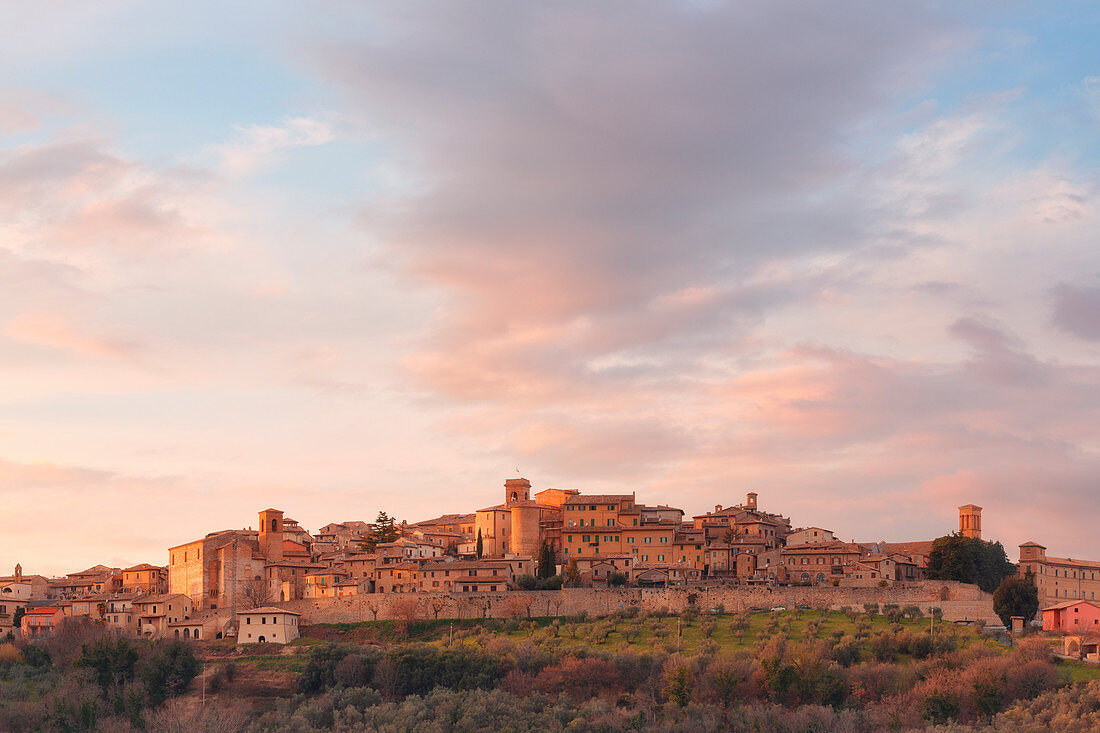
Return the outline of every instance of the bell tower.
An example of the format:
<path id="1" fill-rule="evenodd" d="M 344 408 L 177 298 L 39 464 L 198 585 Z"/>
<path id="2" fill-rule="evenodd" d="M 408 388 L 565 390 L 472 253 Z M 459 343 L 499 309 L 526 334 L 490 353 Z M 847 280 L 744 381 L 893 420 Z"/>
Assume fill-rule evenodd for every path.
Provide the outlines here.
<path id="1" fill-rule="evenodd" d="M 970 538 L 981 539 L 981 517 L 982 507 L 970 504 L 959 507 L 959 532 L 962 536 Z"/>
<path id="2" fill-rule="evenodd" d="M 283 560 L 283 511 L 270 508 L 259 513 L 259 543 L 261 552 L 267 560 L 272 561 Z"/>
<path id="3" fill-rule="evenodd" d="M 518 478 L 514 479 L 507 479 L 504 484 L 505 490 L 505 504 L 511 504 L 520 501 L 525 501 L 529 500 L 530 496 L 531 483 L 525 478 Z"/>

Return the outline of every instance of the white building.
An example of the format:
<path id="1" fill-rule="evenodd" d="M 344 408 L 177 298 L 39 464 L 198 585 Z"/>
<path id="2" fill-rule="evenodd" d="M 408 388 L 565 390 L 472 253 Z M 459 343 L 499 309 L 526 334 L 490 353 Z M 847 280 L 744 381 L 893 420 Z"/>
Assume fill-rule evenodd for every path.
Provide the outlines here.
<path id="1" fill-rule="evenodd" d="M 264 607 L 245 611 L 238 611 L 238 643 L 288 643 L 299 637 L 299 614 L 288 610 L 271 607 Z"/>

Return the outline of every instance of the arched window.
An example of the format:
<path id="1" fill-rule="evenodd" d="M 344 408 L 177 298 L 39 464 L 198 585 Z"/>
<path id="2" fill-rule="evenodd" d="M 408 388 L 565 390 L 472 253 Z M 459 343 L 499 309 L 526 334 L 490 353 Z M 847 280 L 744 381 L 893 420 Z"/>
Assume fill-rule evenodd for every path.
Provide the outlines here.
<path id="1" fill-rule="evenodd" d="M 277 521 L 274 517 L 271 520 L 271 527 L 270 531 L 274 532 L 277 531 Z"/>

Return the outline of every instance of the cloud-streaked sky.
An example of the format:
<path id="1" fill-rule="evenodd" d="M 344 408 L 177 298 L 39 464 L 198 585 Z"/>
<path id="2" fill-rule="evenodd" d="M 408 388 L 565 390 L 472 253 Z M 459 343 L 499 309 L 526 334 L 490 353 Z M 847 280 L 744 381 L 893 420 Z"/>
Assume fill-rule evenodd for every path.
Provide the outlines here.
<path id="1" fill-rule="evenodd" d="M 1100 182 L 1100 12 L 1095 5 L 751 2 L 369 3 L 63 3 L 50 0 L 0 9 L 0 572 L 20 561 L 29 572 L 71 572 L 96 563 L 165 562 L 167 547 L 217 529 L 255 524 L 257 510 L 276 505 L 310 529 L 334 520 L 371 519 L 381 509 L 411 520 L 495 504 L 503 480 L 519 471 L 537 486 L 631 492 L 696 513 L 759 491 L 764 507 L 858 540 L 923 540 L 955 529 L 958 504 L 984 505 L 984 532 L 1009 547 L 1034 538 L 1056 554 L 1100 558 Z"/>

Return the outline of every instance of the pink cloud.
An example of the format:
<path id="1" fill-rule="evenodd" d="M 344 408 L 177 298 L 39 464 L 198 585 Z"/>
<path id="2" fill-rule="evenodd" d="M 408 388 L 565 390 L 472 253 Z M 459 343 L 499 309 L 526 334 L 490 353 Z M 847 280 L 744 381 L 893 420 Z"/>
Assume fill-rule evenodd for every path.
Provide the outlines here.
<path id="1" fill-rule="evenodd" d="M 9 319 L 4 326 L 2 332 L 6 337 L 25 343 L 70 351 L 81 356 L 118 359 L 133 356 L 138 347 L 134 342 L 120 338 L 92 334 L 57 316 L 45 313 L 24 313 Z"/>

